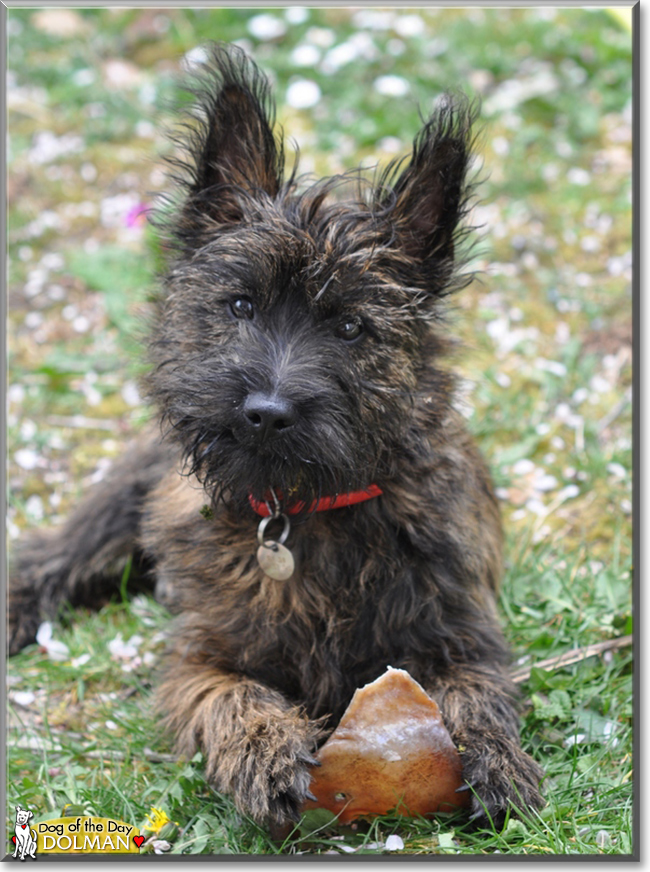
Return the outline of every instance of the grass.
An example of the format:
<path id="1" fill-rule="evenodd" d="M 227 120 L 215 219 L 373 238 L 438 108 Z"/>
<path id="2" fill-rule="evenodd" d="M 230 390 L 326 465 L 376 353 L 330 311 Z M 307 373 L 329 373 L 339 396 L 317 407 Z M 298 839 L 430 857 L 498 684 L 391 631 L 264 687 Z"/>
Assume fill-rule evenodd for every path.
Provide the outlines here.
<path id="1" fill-rule="evenodd" d="M 632 633 L 630 161 L 631 40 L 628 29 L 604 10 L 498 9 L 360 10 L 338 9 L 298 11 L 253 9 L 71 10 L 66 25 L 58 10 L 9 9 L 10 123 L 9 182 L 9 528 L 12 538 L 34 523 L 56 523 L 147 416 L 137 397 L 138 347 L 160 253 L 156 241 L 141 223 L 127 224 L 126 213 L 166 186 L 155 157 L 167 148 L 162 136 L 177 58 L 208 37 L 244 41 L 277 82 L 280 121 L 299 142 L 303 169 L 326 174 L 406 153 L 418 125 L 416 105 L 457 83 L 483 97 L 481 205 L 474 211 L 478 243 L 472 264 L 482 275 L 455 300 L 449 320 L 461 341 L 456 363 L 466 381 L 469 422 L 492 466 L 508 534 L 501 611 L 517 664 L 532 669 L 522 688 L 524 744 L 547 771 L 547 808 L 494 829 L 471 831 L 461 816 L 424 820 L 385 816 L 359 828 L 337 827 L 323 814 L 311 813 L 281 846 L 204 782 L 200 758 L 176 762 L 148 707 L 168 615 L 148 597 L 115 601 L 100 612 L 69 615 L 52 630 L 70 654 L 57 662 L 34 646 L 9 661 L 8 823 L 16 803 L 32 809 L 37 820 L 56 815 L 67 801 L 141 825 L 152 806 L 163 808 L 182 830 L 170 850 L 186 854 L 381 851 L 389 834 L 401 836 L 405 853 L 504 854 L 630 854 L 633 850 L 632 651 L 627 647 L 559 669 L 539 669 L 534 664 L 577 647 Z M 282 98 L 299 78 L 316 82 L 322 98 L 308 110 L 291 107 Z M 381 95 L 376 82 L 386 75 L 407 83 L 403 96 Z M 298 49 L 311 45 L 312 66 L 300 66 Z"/>

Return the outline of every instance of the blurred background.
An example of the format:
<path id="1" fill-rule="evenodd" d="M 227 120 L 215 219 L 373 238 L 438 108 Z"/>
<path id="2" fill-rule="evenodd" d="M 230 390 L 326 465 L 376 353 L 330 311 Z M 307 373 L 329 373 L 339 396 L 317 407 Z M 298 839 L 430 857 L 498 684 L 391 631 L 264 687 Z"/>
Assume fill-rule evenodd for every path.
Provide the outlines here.
<path id="1" fill-rule="evenodd" d="M 235 42 L 248 50 L 274 83 L 280 121 L 305 173 L 332 174 L 360 165 L 371 168 L 408 152 L 421 120 L 444 90 L 459 89 L 483 101 L 475 170 L 483 181 L 470 221 L 477 226 L 471 264 L 479 278 L 453 301 L 451 328 L 461 341 L 456 363 L 464 377 L 459 401 L 491 464 L 508 532 L 508 568 L 502 604 L 520 667 L 580 645 L 626 636 L 631 632 L 631 528 L 632 234 L 631 211 L 632 95 L 631 26 L 629 10 L 532 8 L 289 8 L 209 9 L 7 9 L 8 52 L 9 348 L 8 403 L 9 537 L 14 540 L 25 526 L 59 522 L 81 490 L 102 477 L 111 460 L 147 417 L 138 390 L 142 327 L 161 260 L 160 245 L 145 218 L 158 193 L 168 190 L 162 157 L 172 151 L 164 131 L 173 125 L 178 75 L 201 64 L 207 39 Z M 622 814 L 629 812 L 631 717 L 630 657 L 622 652 L 560 673 L 534 672 L 528 683 L 528 728 L 553 775 L 555 790 L 584 791 L 596 775 L 616 797 L 599 819 L 572 801 L 571 830 L 575 850 L 626 851 Z M 38 723 L 39 694 L 25 709 Z M 38 668 L 33 674 L 34 693 L 43 683 Z"/>

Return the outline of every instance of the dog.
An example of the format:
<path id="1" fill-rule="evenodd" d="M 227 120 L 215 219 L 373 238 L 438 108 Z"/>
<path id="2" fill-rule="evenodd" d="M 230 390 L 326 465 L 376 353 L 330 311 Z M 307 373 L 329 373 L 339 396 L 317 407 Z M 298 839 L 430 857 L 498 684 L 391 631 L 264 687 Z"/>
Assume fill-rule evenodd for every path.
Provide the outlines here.
<path id="1" fill-rule="evenodd" d="M 36 860 L 37 841 L 35 832 L 29 826 L 29 821 L 34 817 L 33 812 L 22 809 L 21 806 L 16 806 L 16 818 L 14 832 L 15 849 L 12 857 L 22 860 L 29 856 Z"/>
<path id="2" fill-rule="evenodd" d="M 217 44 L 192 87 L 195 103 L 180 135 L 181 156 L 171 159 L 176 194 L 157 221 L 169 257 L 150 332 L 145 392 L 157 411 L 155 422 L 56 533 L 36 532 L 18 551 L 10 584 L 10 647 L 13 652 L 33 640 L 40 620 L 55 616 L 62 602 L 98 608 L 116 590 L 128 560 L 132 561 L 130 583 L 150 586 L 177 613 L 156 703 L 182 754 L 203 751 L 207 779 L 255 820 L 277 826 L 298 818 L 309 789 L 314 753 L 338 722 L 356 688 L 377 678 L 389 666 L 406 669 L 436 701 L 461 758 L 474 821 L 501 821 L 509 808 L 540 808 L 542 769 L 521 748 L 515 689 L 508 675 L 509 656 L 494 601 L 502 570 L 502 525 L 488 470 L 454 406 L 455 378 L 444 358 L 452 346 L 444 316 L 446 297 L 466 284 L 457 253 L 473 188 L 467 179 L 477 111 L 465 97 L 444 96 L 418 133 L 410 155 L 367 182 L 360 173 L 310 183 L 285 169 L 282 138 L 274 132 L 274 107 L 267 79 L 241 49 Z"/>

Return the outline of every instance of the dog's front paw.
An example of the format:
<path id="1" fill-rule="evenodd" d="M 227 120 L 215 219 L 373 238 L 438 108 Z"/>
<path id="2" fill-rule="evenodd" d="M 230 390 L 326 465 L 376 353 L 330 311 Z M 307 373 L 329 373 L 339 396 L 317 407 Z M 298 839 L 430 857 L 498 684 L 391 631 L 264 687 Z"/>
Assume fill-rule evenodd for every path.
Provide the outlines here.
<path id="1" fill-rule="evenodd" d="M 259 724 L 252 732 L 249 728 L 245 744 L 236 755 L 226 755 L 218 769 L 217 778 L 218 786 L 232 796 L 239 810 L 258 821 L 277 827 L 281 827 L 291 821 L 296 822 L 300 819 L 300 810 L 306 799 L 310 798 L 311 767 L 318 764 L 311 752 L 314 743 L 305 738 L 304 731 L 295 729 L 295 724 L 290 721 L 286 724 L 271 723 Z"/>
<path id="2" fill-rule="evenodd" d="M 483 753 L 474 755 L 470 752 L 463 753 L 463 773 L 468 789 L 472 789 L 470 820 L 475 822 L 479 826 L 488 824 L 490 820 L 498 826 L 502 823 L 508 809 L 514 807 L 515 809 L 540 808 L 544 805 L 544 800 L 540 792 L 539 786 L 544 773 L 539 765 L 515 743 L 508 741 L 503 741 L 497 750 L 493 748 L 484 749 Z"/>
<path id="3" fill-rule="evenodd" d="M 312 780 L 311 766 L 318 764 L 311 754 L 306 751 L 302 762 L 297 761 L 289 766 L 285 766 L 279 776 L 272 776 L 269 781 L 269 794 L 267 819 L 272 824 L 282 825 L 291 822 L 297 823 L 300 819 L 300 811 L 306 800 L 315 798 L 309 789 Z"/>

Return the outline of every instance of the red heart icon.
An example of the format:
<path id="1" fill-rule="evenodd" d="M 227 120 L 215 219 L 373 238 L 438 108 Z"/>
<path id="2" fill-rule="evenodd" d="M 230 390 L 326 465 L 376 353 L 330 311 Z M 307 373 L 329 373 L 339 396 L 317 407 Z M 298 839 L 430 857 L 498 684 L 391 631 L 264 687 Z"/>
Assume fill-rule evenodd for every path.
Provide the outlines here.
<path id="1" fill-rule="evenodd" d="M 24 825 L 23 823 L 22 828 L 25 829 L 27 825 L 25 823 Z"/>
<path id="2" fill-rule="evenodd" d="M 15 835 L 11 837 L 12 839 L 12 841 L 15 845 L 16 843 L 16 837 Z"/>
<path id="3" fill-rule="evenodd" d="M 145 838 L 142 834 L 138 836 L 133 836 L 133 840 L 139 849 L 140 848 L 145 840 Z"/>

